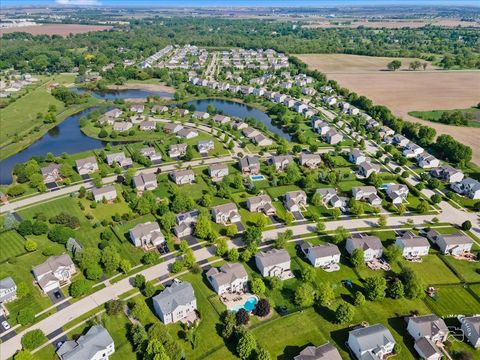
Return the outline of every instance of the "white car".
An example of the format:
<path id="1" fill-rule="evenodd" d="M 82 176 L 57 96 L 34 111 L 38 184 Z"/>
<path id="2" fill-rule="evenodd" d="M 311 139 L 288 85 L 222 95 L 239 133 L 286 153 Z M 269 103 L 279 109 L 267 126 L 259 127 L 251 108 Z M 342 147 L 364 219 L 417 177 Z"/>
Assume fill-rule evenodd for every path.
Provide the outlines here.
<path id="1" fill-rule="evenodd" d="M 6 330 L 9 330 L 10 328 L 10 326 L 8 322 L 6 321 L 2 321 L 1 323 L 2 327 Z"/>

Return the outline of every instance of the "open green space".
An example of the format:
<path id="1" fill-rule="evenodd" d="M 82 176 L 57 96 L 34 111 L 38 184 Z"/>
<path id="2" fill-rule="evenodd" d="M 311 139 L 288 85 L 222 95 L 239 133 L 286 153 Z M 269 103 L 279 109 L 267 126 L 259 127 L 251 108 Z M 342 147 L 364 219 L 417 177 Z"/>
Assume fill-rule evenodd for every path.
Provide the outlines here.
<path id="1" fill-rule="evenodd" d="M 11 258 L 22 254 L 26 252 L 24 247 L 25 239 L 19 234 L 15 230 L 11 230 L 0 233 L 0 263 L 1 263 Z"/>
<path id="2" fill-rule="evenodd" d="M 463 115 L 467 117 L 467 126 L 472 127 L 480 127 L 480 109 L 473 107 L 465 109 L 441 110 L 421 111 L 413 111 L 409 112 L 409 115 L 428 121 L 437 122 L 441 123 L 440 119 L 444 113 L 450 115 L 458 112 Z"/>

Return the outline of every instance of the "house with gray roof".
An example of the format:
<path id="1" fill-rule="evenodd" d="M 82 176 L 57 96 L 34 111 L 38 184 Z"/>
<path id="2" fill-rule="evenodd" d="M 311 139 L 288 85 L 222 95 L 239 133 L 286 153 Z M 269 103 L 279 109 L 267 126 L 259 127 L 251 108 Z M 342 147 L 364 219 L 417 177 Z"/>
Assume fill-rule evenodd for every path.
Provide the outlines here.
<path id="1" fill-rule="evenodd" d="M 2 307 L 4 303 L 15 300 L 17 297 L 17 287 L 14 281 L 11 277 L 8 277 L 1 280 L 0 281 L 0 307 Z"/>
<path id="2" fill-rule="evenodd" d="M 272 216 L 276 214 L 276 208 L 273 206 L 271 198 L 267 195 L 259 195 L 252 197 L 248 198 L 246 203 L 247 209 L 251 212 L 262 212 L 267 216 Z"/>
<path id="3" fill-rule="evenodd" d="M 323 138 L 328 144 L 335 145 L 339 143 L 343 140 L 343 135 L 335 130 L 331 128 L 331 129 L 327 131 Z"/>
<path id="4" fill-rule="evenodd" d="M 156 151 L 154 147 L 145 147 L 141 149 L 140 150 L 141 155 L 142 155 L 150 159 L 152 162 L 157 163 L 162 159 L 162 155 Z"/>
<path id="5" fill-rule="evenodd" d="M 116 153 L 108 154 L 106 157 L 107 164 L 110 166 L 114 165 L 116 163 L 120 166 L 125 168 L 130 167 L 133 163 L 132 159 L 128 157 L 125 156 L 124 152 L 120 152 Z"/>
<path id="6" fill-rule="evenodd" d="M 228 116 L 226 116 L 218 114 L 213 117 L 213 121 L 219 124 L 224 124 L 230 122 L 231 118 Z"/>
<path id="7" fill-rule="evenodd" d="M 356 165 L 359 165 L 367 160 L 366 156 L 359 150 L 357 149 L 353 149 L 349 154 L 349 161 Z"/>
<path id="8" fill-rule="evenodd" d="M 234 203 L 226 203 L 228 204 L 219 205 L 212 208 L 212 213 L 213 219 L 216 223 L 225 225 L 228 224 L 232 224 L 237 223 L 241 221 L 241 217 L 237 207 Z"/>
<path id="9" fill-rule="evenodd" d="M 464 335 L 470 343 L 475 348 L 480 348 L 480 316 L 473 316 L 471 317 L 464 317 L 460 318 L 461 326 L 462 332 L 463 330 Z"/>
<path id="10" fill-rule="evenodd" d="M 328 205 L 328 204 L 334 208 L 338 208 L 343 209 L 345 208 L 347 204 L 346 202 L 346 198 L 342 197 L 339 197 L 335 188 L 320 188 L 316 190 L 316 194 L 319 194 L 321 198 L 324 205 Z"/>
<path id="11" fill-rule="evenodd" d="M 105 199 L 107 201 L 113 201 L 117 198 L 117 194 L 116 189 L 114 185 L 108 185 L 100 188 L 92 188 L 91 191 L 95 201 L 98 202 L 102 201 Z"/>
<path id="12" fill-rule="evenodd" d="M 91 156 L 83 159 L 76 160 L 76 169 L 80 176 L 85 175 L 99 170 L 97 161 L 95 156 Z"/>
<path id="13" fill-rule="evenodd" d="M 435 242 L 438 247 L 443 254 L 456 256 L 461 255 L 465 253 L 469 253 L 473 245 L 473 241 L 470 237 L 458 232 L 453 234 L 439 234 L 436 238 Z"/>
<path id="14" fill-rule="evenodd" d="M 367 159 L 359 164 L 358 167 L 357 174 L 362 177 L 367 178 L 372 174 L 375 173 L 379 173 L 381 169 L 380 168 L 377 164 L 373 164 L 370 160 L 371 159 Z"/>
<path id="15" fill-rule="evenodd" d="M 456 183 L 451 184 L 451 189 L 460 194 L 468 197 L 471 199 L 480 199 L 480 183 L 479 181 L 472 178 L 465 178 L 461 181 Z"/>
<path id="16" fill-rule="evenodd" d="M 383 246 L 381 241 L 378 237 L 364 234 L 360 233 L 361 234 L 354 234 L 346 240 L 346 250 L 351 256 L 356 248 L 364 251 L 364 261 L 370 261 L 374 259 L 378 259 L 382 257 L 383 253 Z"/>
<path id="17" fill-rule="evenodd" d="M 449 330 L 443 319 L 433 314 L 429 315 L 423 316 L 413 316 L 408 319 L 407 330 L 415 341 L 414 347 L 420 356 L 421 358 L 431 360 L 438 360 L 442 359 L 443 355 L 438 346 L 439 344 L 443 344 L 448 338 Z"/>
<path id="18" fill-rule="evenodd" d="M 188 212 L 182 213 L 176 215 L 176 221 L 177 225 L 174 228 L 174 232 L 176 236 L 180 238 L 193 234 L 194 226 L 197 221 L 200 214 L 199 210 L 196 209 Z"/>
<path id="19" fill-rule="evenodd" d="M 169 146 L 169 150 L 168 154 L 170 158 L 178 158 L 185 155 L 186 153 L 187 148 L 187 144 L 182 144 L 173 144 Z"/>
<path id="20" fill-rule="evenodd" d="M 247 289 L 248 281 L 248 275 L 243 265 L 239 263 L 227 263 L 219 268 L 213 267 L 207 271 L 206 275 L 208 280 L 212 286 L 215 291 L 220 295 L 227 292 L 231 293 L 238 292 L 242 292 Z"/>
<path id="21" fill-rule="evenodd" d="M 143 131 L 152 131 L 156 130 L 156 122 L 154 121 L 142 121 L 139 126 L 139 129 Z"/>
<path id="22" fill-rule="evenodd" d="M 381 199 L 377 194 L 377 189 L 373 186 L 354 186 L 356 187 L 352 187 L 352 195 L 355 200 L 365 200 L 367 201 L 371 204 L 376 206 L 381 205 L 382 200 Z"/>
<path id="23" fill-rule="evenodd" d="M 294 357 L 294 360 L 342 360 L 341 356 L 337 349 L 330 343 L 325 344 L 318 347 L 312 346 L 308 346 L 301 351 L 298 355 Z"/>
<path id="24" fill-rule="evenodd" d="M 340 260 L 341 253 L 337 245 L 332 244 L 328 243 L 324 245 L 319 245 L 313 246 L 307 242 L 303 242 L 300 246 L 300 248 L 311 264 L 315 267 L 330 268 L 331 266 L 339 264 Z"/>
<path id="25" fill-rule="evenodd" d="M 402 250 L 402 256 L 407 259 L 417 258 L 428 255 L 430 247 L 428 240 L 422 236 L 418 236 L 410 232 L 406 232 L 401 236 L 397 237 L 395 244 L 398 247 Z"/>
<path id="26" fill-rule="evenodd" d="M 75 266 L 72 260 L 68 254 L 63 254 L 58 256 L 51 256 L 43 263 L 34 267 L 32 270 L 36 282 L 42 290 L 46 293 L 64 286 L 70 284 L 71 278 L 76 272 Z"/>
<path id="27" fill-rule="evenodd" d="M 178 185 L 190 184 L 194 182 L 195 182 L 195 175 L 193 170 L 189 169 L 185 170 L 177 170 L 170 172 L 170 178 Z"/>
<path id="28" fill-rule="evenodd" d="M 240 166 L 241 170 L 244 175 L 255 175 L 259 174 L 260 170 L 260 162 L 258 157 L 256 156 L 246 156 L 241 159 L 240 160 Z"/>
<path id="29" fill-rule="evenodd" d="M 293 212 L 299 212 L 307 206 L 307 197 L 306 193 L 302 190 L 298 190 L 300 191 L 291 191 L 286 193 L 284 197 L 284 204 L 287 210 Z"/>
<path id="30" fill-rule="evenodd" d="M 111 336 L 103 326 L 99 325 L 95 325 L 90 328 L 86 334 L 81 336 L 76 340 L 65 341 L 57 350 L 56 352 L 60 360 L 108 360 L 111 355 L 115 352 L 114 342 Z"/>
<path id="31" fill-rule="evenodd" d="M 60 171 L 61 167 L 59 164 L 53 163 L 45 167 L 41 168 L 41 173 L 45 184 L 52 183 L 58 180 L 62 179 Z"/>
<path id="32" fill-rule="evenodd" d="M 190 139 L 198 136 L 199 134 L 197 130 L 189 128 L 184 128 L 177 132 L 177 137 L 188 139 Z"/>
<path id="33" fill-rule="evenodd" d="M 215 163 L 217 164 L 210 164 L 208 168 L 208 171 L 211 178 L 213 182 L 216 182 L 221 180 L 226 176 L 229 174 L 228 164 L 219 163 Z"/>
<path id="34" fill-rule="evenodd" d="M 132 178 L 132 181 L 135 188 L 138 191 L 152 190 L 156 189 L 158 185 L 156 175 L 153 173 L 140 173 Z"/>
<path id="35" fill-rule="evenodd" d="M 290 163 L 293 163 L 293 156 L 289 155 L 279 155 L 277 156 L 272 156 L 269 160 L 270 164 L 274 165 L 276 171 L 284 171 Z"/>
<path id="36" fill-rule="evenodd" d="M 304 153 L 302 152 L 299 157 L 299 161 L 300 165 L 313 169 L 317 168 L 321 163 L 321 158 L 319 154 L 312 154 Z"/>
<path id="37" fill-rule="evenodd" d="M 165 123 L 163 127 L 163 131 L 166 133 L 177 133 L 184 128 L 181 124 L 177 123 Z"/>
<path id="38" fill-rule="evenodd" d="M 394 351 L 395 341 L 390 331 L 382 324 L 376 324 L 374 325 L 368 326 L 355 329 L 349 332 L 348 345 L 355 358 L 359 360 L 381 360 L 385 359 Z"/>
<path id="39" fill-rule="evenodd" d="M 463 172 L 454 168 L 449 165 L 444 165 L 442 166 L 441 166 L 431 170 L 430 173 L 432 176 L 440 179 L 450 184 L 451 184 L 463 181 L 464 176 Z"/>
<path id="40" fill-rule="evenodd" d="M 139 224 L 129 230 L 129 234 L 131 242 L 137 247 L 142 247 L 147 248 L 159 246 L 165 242 L 165 238 L 160 229 L 160 227 L 157 222 L 148 222 Z"/>
<path id="41" fill-rule="evenodd" d="M 213 141 L 214 140 L 199 140 L 197 143 L 197 149 L 200 154 L 204 155 L 208 154 L 209 151 L 214 149 L 215 145 Z"/>
<path id="42" fill-rule="evenodd" d="M 386 189 L 386 193 L 389 198 L 391 199 L 392 203 L 396 205 L 400 204 L 407 199 L 408 193 L 409 195 L 409 190 L 407 186 L 403 184 L 390 184 Z"/>
<path id="43" fill-rule="evenodd" d="M 125 132 L 129 130 L 133 127 L 133 124 L 130 122 L 125 121 L 121 121 L 119 122 L 114 122 L 113 126 L 113 130 L 119 132 Z"/>
<path id="44" fill-rule="evenodd" d="M 291 260 L 289 254 L 286 250 L 282 249 L 274 249 L 264 252 L 260 252 L 255 255 L 255 259 L 256 265 L 260 273 L 265 277 L 271 277 L 275 276 L 283 280 L 286 279 L 293 278 L 293 274 L 290 269 Z"/>
<path id="45" fill-rule="evenodd" d="M 187 282 L 174 281 L 170 286 L 166 287 L 164 291 L 152 298 L 153 306 L 156 314 L 164 324 L 174 323 L 182 320 L 188 317 L 191 313 L 196 311 L 197 307 L 196 296 L 195 298 L 194 290 L 191 284 Z"/>

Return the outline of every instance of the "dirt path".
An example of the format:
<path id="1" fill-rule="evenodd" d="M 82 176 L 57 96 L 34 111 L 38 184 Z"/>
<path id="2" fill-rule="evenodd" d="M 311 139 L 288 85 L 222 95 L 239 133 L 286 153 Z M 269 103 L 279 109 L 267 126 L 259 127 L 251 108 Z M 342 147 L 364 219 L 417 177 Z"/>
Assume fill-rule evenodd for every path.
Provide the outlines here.
<path id="1" fill-rule="evenodd" d="M 137 84 L 133 83 L 135 84 L 115 85 L 111 85 L 107 87 L 111 90 L 121 90 L 136 89 L 140 90 L 157 91 L 161 91 L 170 93 L 174 93 L 175 89 L 172 87 L 168 86 L 164 84 L 155 84 L 139 83 Z"/>

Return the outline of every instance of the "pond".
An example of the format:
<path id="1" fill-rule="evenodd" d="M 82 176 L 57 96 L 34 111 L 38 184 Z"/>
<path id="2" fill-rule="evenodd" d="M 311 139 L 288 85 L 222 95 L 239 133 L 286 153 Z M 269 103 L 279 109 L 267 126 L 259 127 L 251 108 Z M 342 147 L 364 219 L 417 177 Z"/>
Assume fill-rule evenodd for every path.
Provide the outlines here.
<path id="1" fill-rule="evenodd" d="M 275 134 L 277 134 L 291 142 L 291 136 L 273 123 L 270 117 L 263 112 L 253 107 L 240 103 L 227 100 L 215 99 L 205 99 L 203 100 L 198 100 L 187 102 L 188 105 L 194 105 L 197 110 L 200 111 L 206 112 L 208 105 L 213 105 L 218 110 L 229 116 L 241 118 L 252 117 L 265 125 L 268 130 Z"/>
<path id="2" fill-rule="evenodd" d="M 173 93 L 168 93 L 168 92 L 148 90 L 136 89 L 126 89 L 124 90 L 114 90 L 96 91 L 92 91 L 91 95 L 97 98 L 105 100 L 126 99 L 141 99 L 156 95 L 165 98 L 173 98 Z M 89 90 L 82 88 L 71 88 L 70 90 L 77 93 L 82 94 L 90 91 Z"/>

